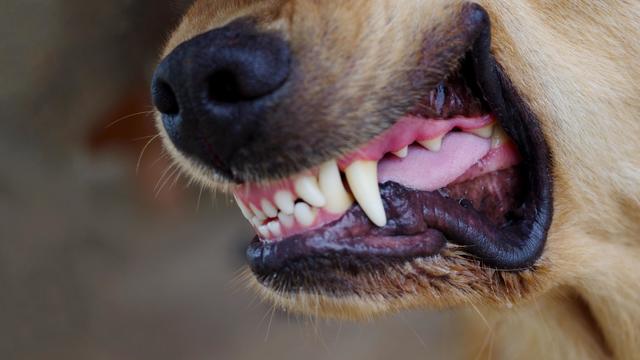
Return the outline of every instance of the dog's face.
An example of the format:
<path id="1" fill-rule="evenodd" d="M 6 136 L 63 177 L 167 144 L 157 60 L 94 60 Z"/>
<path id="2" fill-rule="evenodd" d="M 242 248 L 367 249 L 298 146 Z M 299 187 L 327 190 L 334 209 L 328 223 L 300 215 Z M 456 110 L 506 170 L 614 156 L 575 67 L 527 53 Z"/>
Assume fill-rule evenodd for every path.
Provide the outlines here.
<path id="1" fill-rule="evenodd" d="M 170 40 L 152 84 L 159 125 L 167 147 L 185 171 L 207 185 L 233 193 L 241 209 L 258 233 L 246 251 L 255 284 L 266 297 L 291 310 L 333 317 L 364 317 L 410 307 L 439 307 L 467 303 L 513 304 L 561 284 L 572 284 L 605 265 L 594 265 L 601 247 L 629 244 L 639 230 L 638 145 L 628 139 L 640 136 L 640 127 L 633 117 L 637 112 L 638 58 L 623 50 L 638 46 L 631 34 L 637 33 L 625 4 L 597 6 L 588 1 L 479 1 L 475 3 L 433 0 L 272 0 L 197 0 Z"/>

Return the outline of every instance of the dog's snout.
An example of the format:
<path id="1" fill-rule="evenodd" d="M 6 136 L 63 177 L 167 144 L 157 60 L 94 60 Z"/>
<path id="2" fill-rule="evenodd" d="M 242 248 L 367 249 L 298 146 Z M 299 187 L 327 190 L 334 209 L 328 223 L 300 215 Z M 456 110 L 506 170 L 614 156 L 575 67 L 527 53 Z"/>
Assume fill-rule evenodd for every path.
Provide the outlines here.
<path id="1" fill-rule="evenodd" d="M 153 102 L 162 115 L 164 126 L 170 139 L 182 153 L 229 175 L 229 162 L 235 151 L 255 138 L 254 134 L 260 128 L 262 120 L 269 107 L 277 103 L 290 72 L 290 52 L 287 42 L 276 34 L 260 32 L 248 22 L 236 22 L 222 28 L 209 31 L 181 44 L 165 58 L 157 68 L 152 85 Z"/>

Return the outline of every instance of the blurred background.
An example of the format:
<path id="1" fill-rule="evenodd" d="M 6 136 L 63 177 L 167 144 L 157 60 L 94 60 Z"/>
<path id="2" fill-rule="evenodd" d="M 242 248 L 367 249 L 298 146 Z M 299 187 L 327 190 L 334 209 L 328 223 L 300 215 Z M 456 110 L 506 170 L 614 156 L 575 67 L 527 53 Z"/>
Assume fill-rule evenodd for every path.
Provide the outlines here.
<path id="1" fill-rule="evenodd" d="M 3 0 L 0 4 L 0 258 L 0 359 L 307 359 L 381 359 L 456 358 L 459 352 L 449 339 L 456 339 L 455 313 L 409 312 L 368 323 L 333 322 L 296 317 L 271 309 L 235 279 L 244 263 L 244 248 L 252 236 L 236 208 L 225 195 L 214 195 L 175 173 L 157 141 L 150 141 L 155 133 L 147 84 L 163 43 L 187 6 L 189 1 L 115 0 Z"/>

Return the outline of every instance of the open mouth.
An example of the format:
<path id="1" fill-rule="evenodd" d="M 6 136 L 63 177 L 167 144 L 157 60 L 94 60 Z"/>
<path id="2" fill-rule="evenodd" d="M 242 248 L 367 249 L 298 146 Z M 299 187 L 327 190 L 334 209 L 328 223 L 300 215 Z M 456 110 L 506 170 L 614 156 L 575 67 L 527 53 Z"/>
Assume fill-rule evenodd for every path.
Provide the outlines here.
<path id="1" fill-rule="evenodd" d="M 488 266 L 505 270 L 520 270 L 532 266 L 541 255 L 552 216 L 550 166 L 548 149 L 536 119 L 517 94 L 490 53 L 490 34 L 487 14 L 481 10 L 480 23 L 466 53 L 457 55 L 459 66 L 435 88 L 428 92 L 415 107 L 384 132 L 359 148 L 298 175 L 268 185 L 248 183 L 237 186 L 234 193 L 238 205 L 257 233 L 247 252 L 252 271 L 263 283 L 279 277 L 289 291 L 307 286 L 308 279 L 295 274 L 300 269 L 312 270 L 319 274 L 335 271 L 366 272 L 381 266 L 439 254 L 449 244 L 459 245 L 464 253 Z"/>

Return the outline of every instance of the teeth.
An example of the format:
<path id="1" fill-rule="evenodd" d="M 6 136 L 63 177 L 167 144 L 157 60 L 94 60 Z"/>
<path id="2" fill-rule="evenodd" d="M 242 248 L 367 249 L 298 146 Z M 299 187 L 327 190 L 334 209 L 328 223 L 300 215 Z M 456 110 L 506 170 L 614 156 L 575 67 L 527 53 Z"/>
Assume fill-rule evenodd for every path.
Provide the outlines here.
<path id="1" fill-rule="evenodd" d="M 268 229 L 273 236 L 278 237 L 282 235 L 282 232 L 280 223 L 276 221 L 272 221 L 267 225 Z"/>
<path id="2" fill-rule="evenodd" d="M 300 202 L 295 205 L 294 214 L 296 220 L 303 226 L 308 226 L 312 225 L 315 219 L 315 215 L 311 208 L 307 203 Z"/>
<path id="3" fill-rule="evenodd" d="M 253 215 L 251 212 L 246 206 L 239 198 L 234 195 L 235 200 L 243 215 L 246 219 L 250 219 L 254 216 Z"/>
<path id="4" fill-rule="evenodd" d="M 319 173 L 319 185 L 322 192 L 326 198 L 326 205 L 325 209 L 329 212 L 339 214 L 349 209 L 353 202 L 352 196 L 348 193 L 344 187 L 338 166 L 335 160 L 324 163 L 320 168 Z"/>
<path id="5" fill-rule="evenodd" d="M 278 214 L 278 218 L 281 224 L 286 228 L 290 228 L 294 225 L 295 221 L 294 217 L 291 215 L 289 215 L 281 212 Z"/>
<path id="6" fill-rule="evenodd" d="M 274 197 L 274 201 L 277 207 L 283 212 L 288 215 L 292 215 L 294 211 L 294 198 L 291 192 L 285 190 L 281 190 L 276 193 Z"/>
<path id="7" fill-rule="evenodd" d="M 257 208 L 252 204 L 250 204 L 250 208 L 255 215 L 255 217 L 259 219 L 260 220 L 264 220 L 267 218 L 263 212 Z"/>
<path id="8" fill-rule="evenodd" d="M 438 137 L 433 139 L 419 141 L 418 143 L 427 149 L 434 152 L 437 152 L 441 150 L 444 135 L 442 135 Z"/>
<path id="9" fill-rule="evenodd" d="M 483 138 L 490 138 L 493 134 L 495 122 L 485 126 L 484 127 L 468 131 L 471 133 Z"/>
<path id="10" fill-rule="evenodd" d="M 501 146 L 503 144 L 508 140 L 508 136 L 502 127 L 498 126 L 495 129 L 493 134 L 491 138 L 492 140 L 492 145 L 491 143 L 492 148 L 496 148 Z"/>
<path id="11" fill-rule="evenodd" d="M 257 228 L 258 228 L 263 225 L 263 220 L 265 219 L 260 219 L 256 217 L 254 217 L 250 219 L 250 222 Z"/>
<path id="12" fill-rule="evenodd" d="M 325 197 L 321 191 L 315 177 L 311 176 L 304 176 L 295 181 L 295 189 L 297 194 L 306 202 L 316 207 L 324 207 L 326 203 Z"/>
<path id="13" fill-rule="evenodd" d="M 277 210 L 269 200 L 265 199 L 264 198 L 261 202 L 261 206 L 264 213 L 267 217 L 272 218 L 277 216 L 278 212 Z"/>
<path id="14" fill-rule="evenodd" d="M 258 227 L 258 233 L 264 238 L 266 238 L 270 236 L 270 232 L 268 226 L 266 225 L 262 225 Z"/>
<path id="15" fill-rule="evenodd" d="M 349 166 L 346 170 L 346 174 L 347 180 L 355 198 L 363 210 L 374 224 L 380 227 L 386 225 L 387 220 L 379 189 L 377 175 L 377 161 L 356 161 Z"/>
<path id="16" fill-rule="evenodd" d="M 401 158 L 405 158 L 408 154 L 408 146 L 405 146 L 405 147 L 397 151 L 393 152 L 392 153 L 398 157 Z"/>

